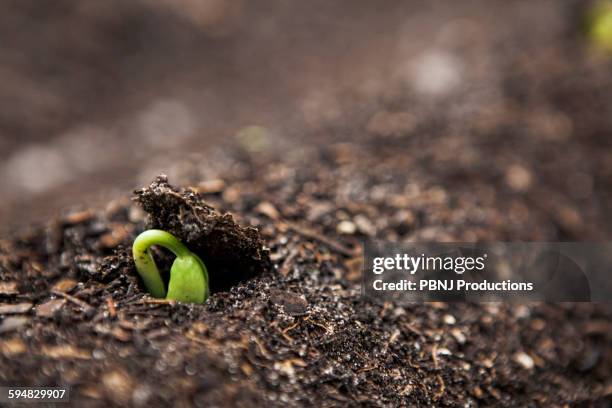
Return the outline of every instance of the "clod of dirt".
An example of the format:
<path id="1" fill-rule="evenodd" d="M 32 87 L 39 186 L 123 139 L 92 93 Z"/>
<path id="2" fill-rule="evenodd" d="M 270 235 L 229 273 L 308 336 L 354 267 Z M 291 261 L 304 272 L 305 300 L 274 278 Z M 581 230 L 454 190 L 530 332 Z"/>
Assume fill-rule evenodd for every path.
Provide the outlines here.
<path id="1" fill-rule="evenodd" d="M 309 304 L 304 297 L 292 292 L 289 292 L 276 289 L 273 289 L 270 294 L 271 302 L 282 307 L 285 313 L 291 316 L 301 316 L 306 314 Z"/>
<path id="2" fill-rule="evenodd" d="M 148 227 L 167 231 L 177 237 L 202 259 L 208 268 L 211 292 L 227 290 L 237 283 L 251 278 L 271 268 L 270 258 L 258 231 L 252 227 L 242 227 L 235 222 L 231 214 L 221 214 L 202 200 L 197 193 L 189 189 L 178 189 L 169 184 L 166 175 L 160 175 L 146 188 L 135 190 L 135 199 L 149 216 Z"/>

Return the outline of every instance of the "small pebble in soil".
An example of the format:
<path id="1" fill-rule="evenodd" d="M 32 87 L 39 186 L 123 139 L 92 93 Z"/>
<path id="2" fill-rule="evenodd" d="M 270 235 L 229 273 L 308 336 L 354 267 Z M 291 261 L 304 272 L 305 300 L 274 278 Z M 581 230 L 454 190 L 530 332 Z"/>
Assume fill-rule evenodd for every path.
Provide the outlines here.
<path id="1" fill-rule="evenodd" d="M 531 187 L 533 179 L 531 172 L 524 167 L 520 165 L 511 165 L 506 171 L 505 178 L 506 176 L 506 182 L 511 189 L 517 192 L 525 192 Z"/>
<path id="2" fill-rule="evenodd" d="M 451 333 L 457 342 L 457 343 L 462 344 L 464 344 L 465 343 L 467 339 L 465 335 L 457 328 L 453 328 L 451 331 Z"/>
<path id="3" fill-rule="evenodd" d="M 370 220 L 362 214 L 355 216 L 354 222 L 359 232 L 365 235 L 372 236 L 376 234 L 376 228 Z"/>
<path id="4" fill-rule="evenodd" d="M 443 322 L 448 325 L 454 325 L 456 322 L 456 320 L 454 316 L 447 314 L 443 316 Z"/>
<path id="5" fill-rule="evenodd" d="M 67 300 L 63 299 L 54 299 L 44 303 L 40 305 L 36 308 L 36 315 L 39 317 L 44 317 L 46 318 L 51 317 L 65 305 Z"/>
<path id="6" fill-rule="evenodd" d="M 336 228 L 337 232 L 341 234 L 351 235 L 355 233 L 357 229 L 356 225 L 353 222 L 346 220 L 339 222 Z"/>
<path id="7" fill-rule="evenodd" d="M 9 295 L 14 295 L 18 293 L 17 287 L 17 283 L 15 282 L 0 282 L 0 295 L 11 296 Z"/>
<path id="8" fill-rule="evenodd" d="M 272 290 L 270 296 L 270 298 L 273 303 L 278 305 L 282 307 L 285 313 L 291 316 L 298 316 L 306 314 L 308 306 L 308 303 L 304 297 L 295 293 L 286 291 L 276 290 Z"/>
<path id="9" fill-rule="evenodd" d="M 514 356 L 514 361 L 519 364 L 519 365 L 525 369 L 530 370 L 534 368 L 534 359 L 524 352 L 517 352 Z"/>
<path id="10" fill-rule="evenodd" d="M 0 342 L 0 353 L 5 356 L 10 357 L 10 356 L 22 354 L 26 352 L 27 348 L 25 344 L 21 339 L 17 338 L 13 338 Z"/>
<path id="11" fill-rule="evenodd" d="M 102 383 L 107 393 L 108 397 L 118 404 L 127 404 L 132 396 L 132 391 L 134 387 L 134 383 L 129 375 L 121 369 L 116 369 L 106 373 L 102 377 Z"/>

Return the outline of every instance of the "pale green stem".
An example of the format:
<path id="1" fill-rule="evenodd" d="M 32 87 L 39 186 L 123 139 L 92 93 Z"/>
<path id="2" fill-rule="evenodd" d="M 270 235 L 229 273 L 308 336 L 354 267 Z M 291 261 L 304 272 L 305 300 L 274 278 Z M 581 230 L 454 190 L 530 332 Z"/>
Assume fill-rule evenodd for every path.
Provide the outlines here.
<path id="1" fill-rule="evenodd" d="M 158 245 L 168 249 L 178 258 L 191 255 L 191 252 L 174 236 L 164 231 L 152 229 L 144 232 L 139 235 L 134 242 L 133 247 L 133 257 L 138 271 L 151 295 L 157 298 L 164 298 L 166 295 L 166 290 L 160 274 L 149 248 L 154 245 Z"/>

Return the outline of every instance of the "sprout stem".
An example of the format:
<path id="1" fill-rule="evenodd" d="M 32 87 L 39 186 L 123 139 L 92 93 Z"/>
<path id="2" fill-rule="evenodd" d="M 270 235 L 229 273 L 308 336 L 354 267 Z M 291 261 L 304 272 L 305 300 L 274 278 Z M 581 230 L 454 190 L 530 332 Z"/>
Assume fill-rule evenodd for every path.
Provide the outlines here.
<path id="1" fill-rule="evenodd" d="M 208 274 L 204 263 L 175 237 L 166 231 L 153 229 L 143 232 L 135 240 L 133 246 L 133 256 L 136 268 L 150 294 L 157 298 L 167 298 L 186 302 L 203 303 L 208 295 Z M 156 264 L 149 249 L 154 245 L 159 245 L 173 252 L 176 257 L 171 269 L 169 287 L 167 291 Z"/>

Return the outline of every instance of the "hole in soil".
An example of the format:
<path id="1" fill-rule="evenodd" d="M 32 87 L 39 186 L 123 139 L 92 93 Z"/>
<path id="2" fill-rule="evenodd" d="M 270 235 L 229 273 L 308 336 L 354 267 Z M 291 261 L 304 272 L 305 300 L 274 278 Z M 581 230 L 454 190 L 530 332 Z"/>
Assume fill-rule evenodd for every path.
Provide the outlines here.
<path id="1" fill-rule="evenodd" d="M 198 254 L 206 266 L 209 276 L 209 285 L 211 293 L 224 292 L 231 290 L 232 287 L 253 277 L 255 273 L 247 268 L 248 273 L 241 273 L 240 270 L 233 270 L 228 268 L 221 262 L 208 262 L 203 254 Z M 162 279 L 167 289 L 170 277 L 170 270 L 176 257 L 173 253 L 165 248 L 158 246 L 152 246 L 151 249 L 153 257 L 158 267 Z M 142 286 L 143 290 L 147 290 Z"/>
<path id="2" fill-rule="evenodd" d="M 204 260 L 206 266 L 209 274 L 209 280 L 210 292 L 213 293 L 229 291 L 233 287 L 254 277 L 257 274 L 252 272 L 248 273 L 241 273 L 241 270 L 233 270 L 225 268 L 217 263 L 213 262 L 208 262 Z"/>

